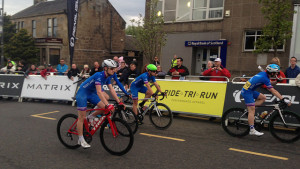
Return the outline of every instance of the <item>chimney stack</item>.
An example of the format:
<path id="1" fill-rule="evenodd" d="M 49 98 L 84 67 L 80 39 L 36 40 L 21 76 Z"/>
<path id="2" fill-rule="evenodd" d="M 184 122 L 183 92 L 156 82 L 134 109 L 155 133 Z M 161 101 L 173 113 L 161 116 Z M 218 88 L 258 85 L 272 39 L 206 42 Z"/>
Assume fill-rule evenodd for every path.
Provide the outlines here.
<path id="1" fill-rule="evenodd" d="M 34 5 L 35 5 L 41 2 L 47 2 L 47 0 L 34 0 Z"/>

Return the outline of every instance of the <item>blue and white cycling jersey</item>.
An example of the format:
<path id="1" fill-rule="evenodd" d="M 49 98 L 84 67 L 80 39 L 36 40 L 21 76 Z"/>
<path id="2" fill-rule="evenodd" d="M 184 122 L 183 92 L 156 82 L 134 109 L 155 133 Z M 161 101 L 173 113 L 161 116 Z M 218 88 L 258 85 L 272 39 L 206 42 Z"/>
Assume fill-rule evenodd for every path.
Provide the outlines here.
<path id="1" fill-rule="evenodd" d="M 143 85 L 146 84 L 151 81 L 153 82 L 157 82 L 156 81 L 154 76 L 149 76 L 149 74 L 150 73 L 146 72 L 142 74 L 135 79 L 131 84 L 131 86 L 136 86 L 134 87 L 138 88 L 145 86 Z"/>
<path id="2" fill-rule="evenodd" d="M 83 89 L 90 92 L 95 92 L 96 90 L 96 85 L 101 85 L 101 88 L 104 84 L 105 85 L 111 84 L 111 80 L 112 76 L 108 76 L 107 78 L 104 71 L 101 72 L 98 72 L 93 75 L 90 77 L 80 85 L 80 90 L 81 88 Z M 103 88 L 102 89 L 103 91 Z"/>
<path id="3" fill-rule="evenodd" d="M 267 72 L 261 72 L 257 74 L 247 81 L 245 85 L 244 85 L 242 90 L 247 91 L 255 91 L 256 89 L 257 88 L 262 85 L 265 84 L 268 89 L 273 88 L 273 86 L 272 86 L 269 78 L 267 74 Z"/>

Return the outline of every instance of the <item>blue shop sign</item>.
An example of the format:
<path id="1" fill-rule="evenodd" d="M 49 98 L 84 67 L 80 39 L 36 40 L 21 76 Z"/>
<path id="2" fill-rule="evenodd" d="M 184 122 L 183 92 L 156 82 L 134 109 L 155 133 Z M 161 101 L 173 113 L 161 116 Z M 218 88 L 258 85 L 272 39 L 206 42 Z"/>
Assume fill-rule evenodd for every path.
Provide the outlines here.
<path id="1" fill-rule="evenodd" d="M 185 46 L 188 47 L 193 47 L 208 46 L 227 46 L 227 40 L 214 40 L 210 41 L 185 41 Z"/>

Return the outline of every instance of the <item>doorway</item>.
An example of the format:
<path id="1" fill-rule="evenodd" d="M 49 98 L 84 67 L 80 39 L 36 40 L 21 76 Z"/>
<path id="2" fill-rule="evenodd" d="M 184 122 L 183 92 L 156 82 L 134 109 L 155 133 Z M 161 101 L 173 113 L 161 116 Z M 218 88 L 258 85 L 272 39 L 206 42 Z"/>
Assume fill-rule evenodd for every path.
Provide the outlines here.
<path id="1" fill-rule="evenodd" d="M 198 47 L 193 51 L 195 51 L 194 58 L 193 56 L 194 64 L 194 71 L 191 71 L 196 75 L 201 75 L 201 73 L 205 70 L 206 70 L 207 63 L 208 61 L 212 61 L 216 58 L 219 57 L 219 47 L 214 47 L 210 48 L 206 47 Z"/>

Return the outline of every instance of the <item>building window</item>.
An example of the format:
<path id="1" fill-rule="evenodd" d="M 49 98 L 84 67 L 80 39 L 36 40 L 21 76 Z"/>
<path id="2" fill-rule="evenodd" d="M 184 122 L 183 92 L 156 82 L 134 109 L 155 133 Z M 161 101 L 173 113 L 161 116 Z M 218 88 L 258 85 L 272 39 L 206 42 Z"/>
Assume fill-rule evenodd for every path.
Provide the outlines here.
<path id="1" fill-rule="evenodd" d="M 255 44 L 258 39 L 262 36 L 262 31 L 260 30 L 247 30 L 249 31 L 245 31 L 244 47 L 244 51 L 252 51 L 256 50 L 256 48 Z M 280 51 L 284 51 L 284 45 L 283 45 L 276 50 Z M 270 49 L 271 52 L 274 49 Z"/>
<path id="2" fill-rule="evenodd" d="M 53 18 L 53 37 L 57 37 L 57 27 L 58 27 L 57 23 L 57 19 L 55 18 Z"/>
<path id="3" fill-rule="evenodd" d="M 36 21 L 34 20 L 32 20 L 32 35 L 35 39 L 36 35 Z"/>
<path id="4" fill-rule="evenodd" d="M 191 21 L 197 21 L 208 20 L 221 19 L 223 18 L 224 4 L 224 0 L 161 0 L 162 2 L 162 6 L 165 22 L 171 22 L 176 21 L 174 22 Z"/>
<path id="5" fill-rule="evenodd" d="M 47 19 L 47 35 L 48 37 L 52 37 L 52 19 Z"/>
<path id="6" fill-rule="evenodd" d="M 24 27 L 24 21 L 19 22 L 21 23 L 21 29 L 25 28 Z"/>

